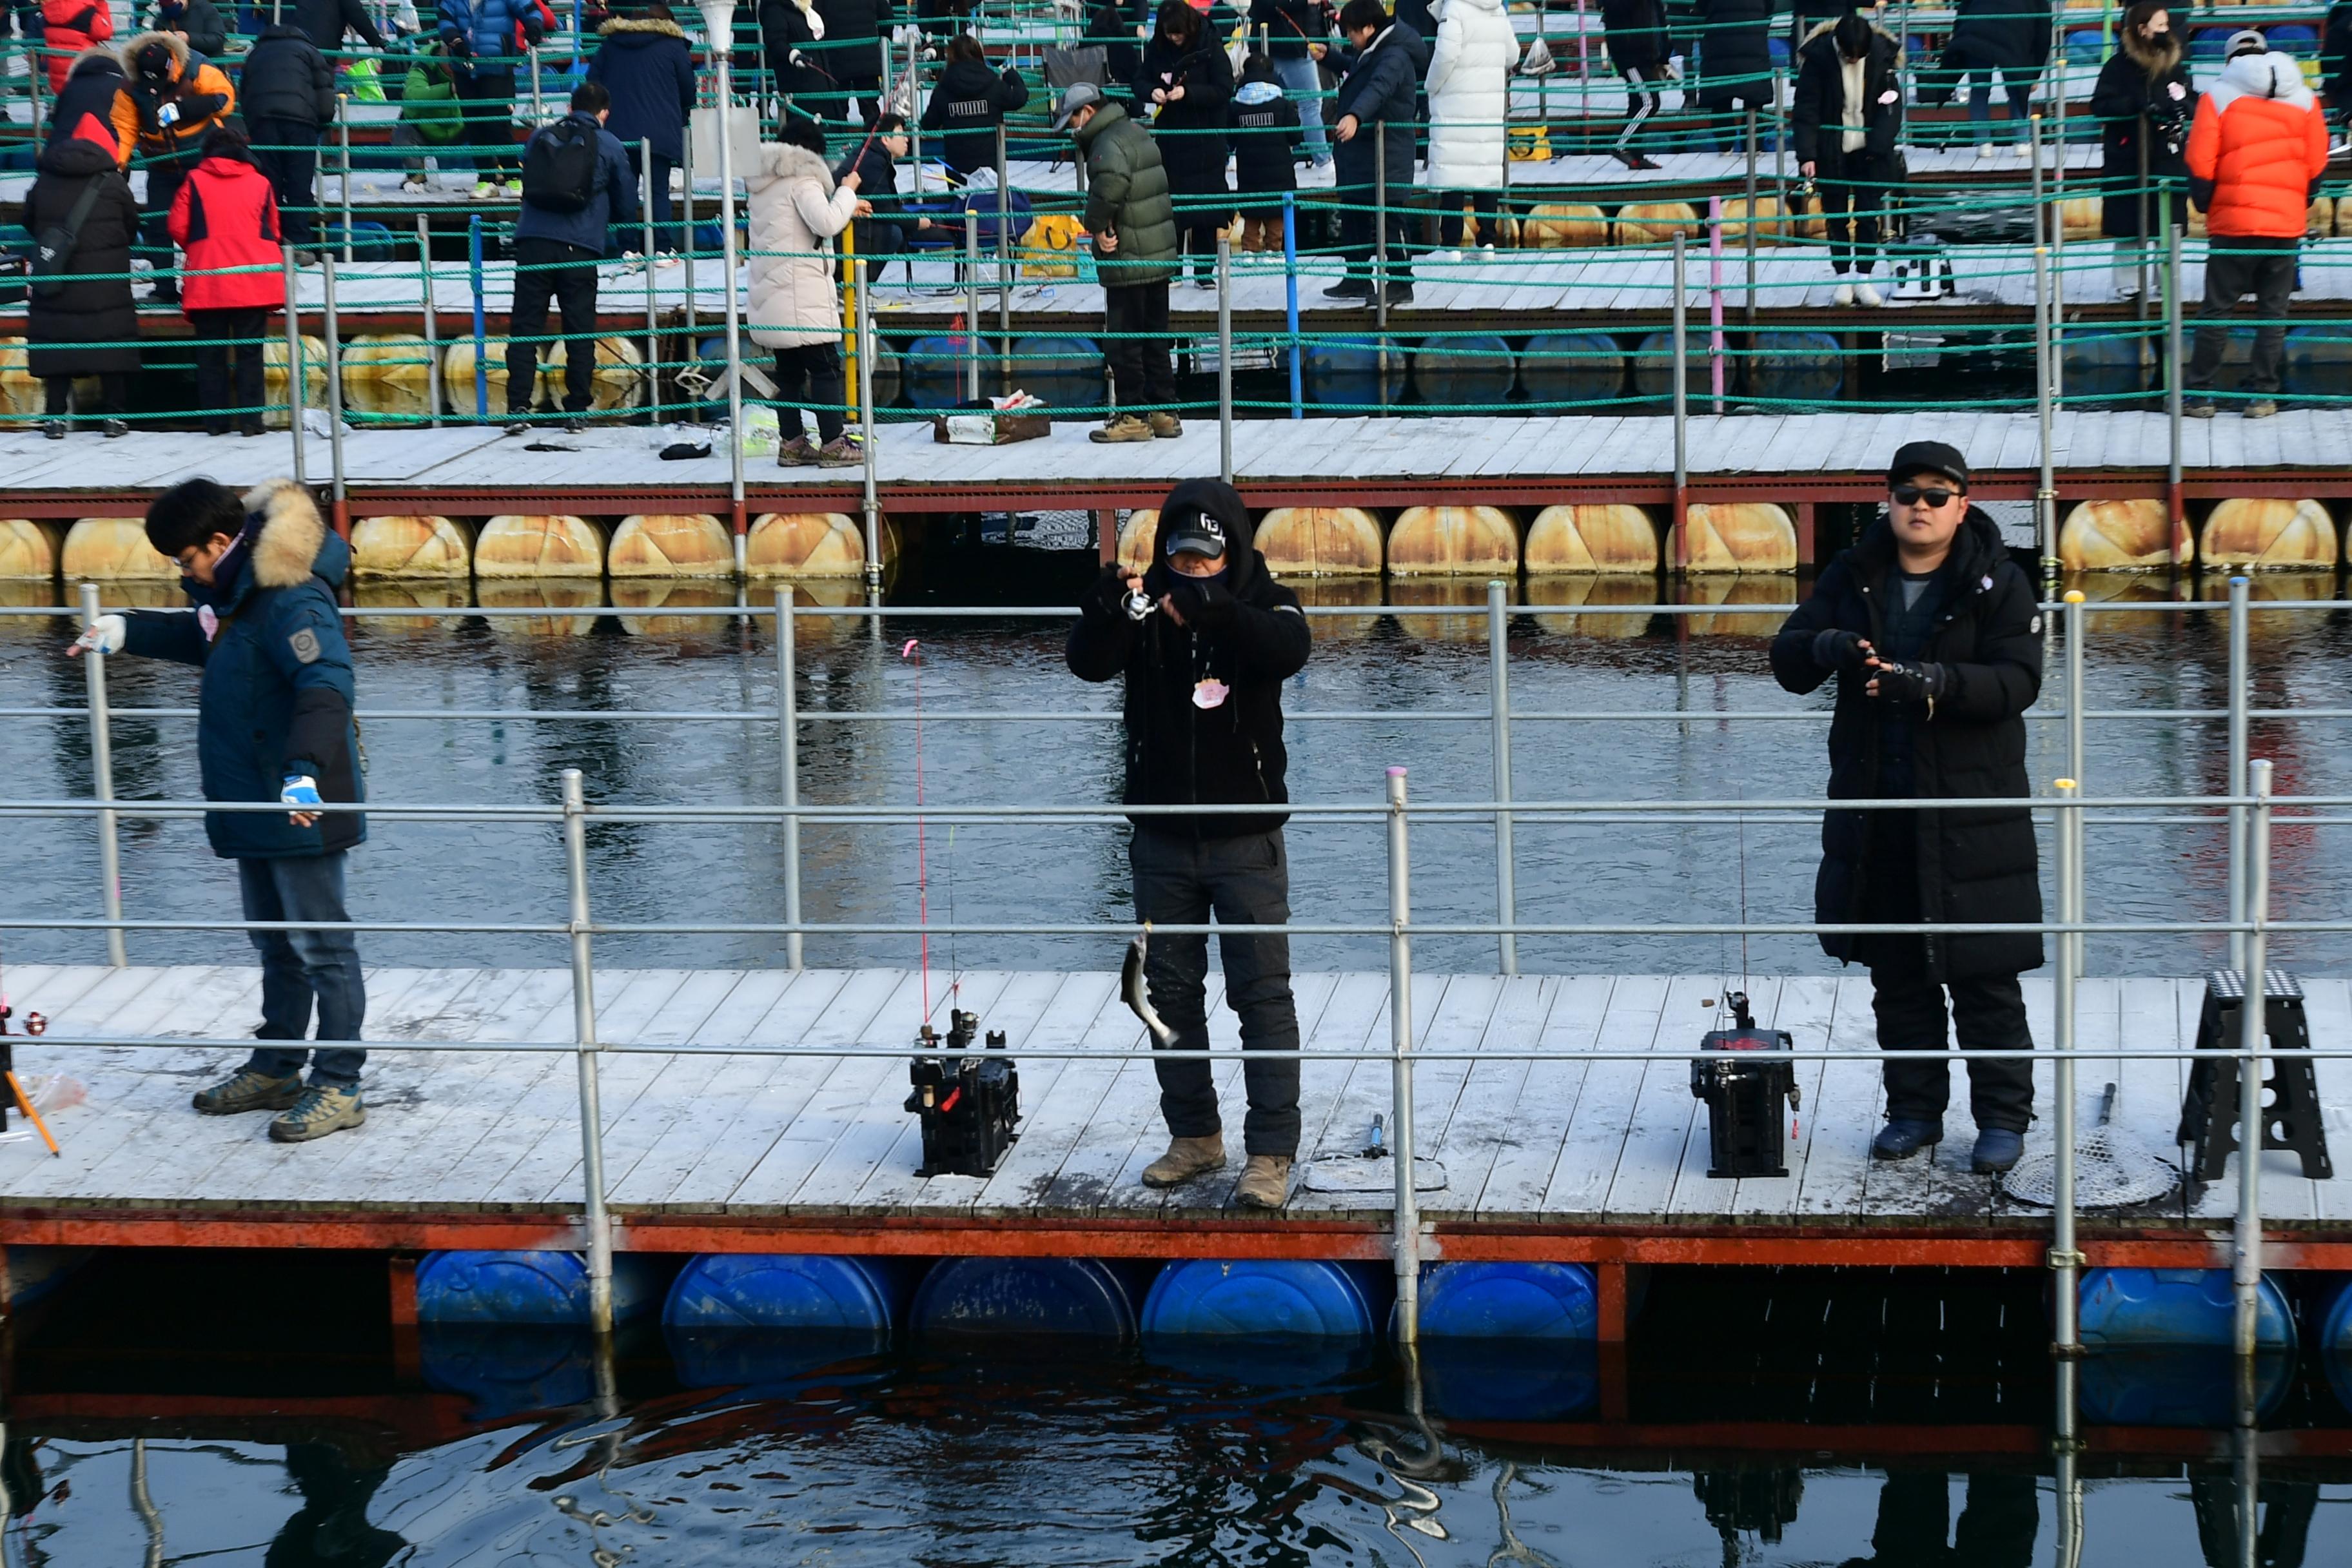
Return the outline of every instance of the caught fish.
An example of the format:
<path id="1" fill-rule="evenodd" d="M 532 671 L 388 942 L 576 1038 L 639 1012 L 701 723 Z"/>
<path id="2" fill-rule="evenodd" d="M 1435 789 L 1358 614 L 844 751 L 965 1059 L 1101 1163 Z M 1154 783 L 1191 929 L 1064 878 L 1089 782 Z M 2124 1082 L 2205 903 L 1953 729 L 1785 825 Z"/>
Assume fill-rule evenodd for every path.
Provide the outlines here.
<path id="1" fill-rule="evenodd" d="M 1150 1002 L 1145 977 L 1150 927 L 1148 922 L 1131 942 L 1123 963 L 1121 978 L 1121 994 L 1127 1005 L 1141 1022 L 1155 1042 L 1163 1048 L 1172 1047 L 1176 1038 L 1174 1032 L 1156 1013 Z"/>

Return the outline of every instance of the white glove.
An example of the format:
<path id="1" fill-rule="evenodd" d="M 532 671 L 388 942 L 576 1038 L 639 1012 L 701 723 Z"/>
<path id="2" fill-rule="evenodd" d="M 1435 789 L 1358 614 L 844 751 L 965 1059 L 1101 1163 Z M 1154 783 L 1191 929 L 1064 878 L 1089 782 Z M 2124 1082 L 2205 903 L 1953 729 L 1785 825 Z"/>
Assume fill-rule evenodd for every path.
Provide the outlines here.
<path id="1" fill-rule="evenodd" d="M 2178 80 L 2168 84 L 2168 91 L 2170 98 L 2176 101 L 2184 100 L 2187 95 L 2187 88 Z"/>
<path id="2" fill-rule="evenodd" d="M 95 651 L 102 655 L 110 655 L 121 652 L 127 642 L 127 619 L 121 614 L 106 614 L 98 617 L 66 651 L 70 655 Z"/>

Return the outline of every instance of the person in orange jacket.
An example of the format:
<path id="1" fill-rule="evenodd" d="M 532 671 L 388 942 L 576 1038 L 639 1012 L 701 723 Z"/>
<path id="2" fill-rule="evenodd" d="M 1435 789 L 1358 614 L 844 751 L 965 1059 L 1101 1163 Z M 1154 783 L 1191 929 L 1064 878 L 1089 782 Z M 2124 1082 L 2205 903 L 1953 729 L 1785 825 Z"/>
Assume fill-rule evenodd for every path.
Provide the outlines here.
<path id="1" fill-rule="evenodd" d="M 191 50 L 185 38 L 173 32 L 145 32 L 133 37 L 121 50 L 128 78 L 113 102 L 112 121 L 121 143 L 133 148 L 146 174 L 143 238 L 158 276 L 152 299 L 175 301 L 180 297 L 176 279 L 170 270 L 171 247 L 165 223 L 180 188 L 199 158 L 206 133 L 227 119 L 236 108 L 235 90 L 226 74 Z"/>
<path id="2" fill-rule="evenodd" d="M 2185 152 L 2191 201 L 2206 215 L 2209 238 L 2204 300 L 2188 376 L 2186 415 L 2210 419 L 2216 411 L 2210 389 L 2225 349 L 2228 319 L 2246 294 L 2255 297 L 2257 330 L 2246 386 L 2245 417 L 2265 417 L 2276 412 L 2285 324 L 2308 208 L 2329 160 L 2324 114 L 2292 57 L 2269 52 L 2263 35 L 2248 28 L 2231 37 L 2220 81 L 2199 103 Z"/>

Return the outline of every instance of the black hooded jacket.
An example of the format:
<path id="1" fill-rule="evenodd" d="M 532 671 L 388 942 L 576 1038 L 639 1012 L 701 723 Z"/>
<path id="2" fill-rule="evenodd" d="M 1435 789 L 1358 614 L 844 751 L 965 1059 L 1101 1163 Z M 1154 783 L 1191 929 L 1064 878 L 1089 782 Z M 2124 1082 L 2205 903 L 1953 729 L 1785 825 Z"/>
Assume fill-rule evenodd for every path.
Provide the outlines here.
<path id="1" fill-rule="evenodd" d="M 2024 712 L 2037 698 L 2042 676 L 2041 622 L 2032 583 L 2005 552 L 1997 527 L 1980 510 L 1970 508 L 1941 574 L 1943 603 L 1918 658 L 1945 668 L 1945 690 L 1934 702 L 1897 702 L 1866 696 L 1869 670 L 1841 670 L 1829 740 L 1831 799 L 1878 798 L 1882 733 L 1890 720 L 1908 721 L 1912 799 L 2029 797 Z M 1930 923 L 2030 923 L 2042 917 L 2032 813 L 2021 804 L 2016 807 L 1908 813 L 1916 833 L 1916 908 Z M 1893 530 L 1883 516 L 1826 570 L 1770 646 L 1771 668 L 1784 689 L 1806 695 L 1832 678 L 1813 656 L 1816 635 L 1826 629 L 1850 630 L 1885 647 L 1885 619 L 1896 571 Z M 1824 816 L 1815 919 L 1823 923 L 1865 923 L 1874 908 L 1910 905 L 1909 889 L 1887 893 L 1874 885 L 1888 869 L 1873 864 L 1868 813 L 1831 810 Z M 2042 963 L 2039 933 L 1964 933 L 1923 936 L 1927 972 L 1940 981 L 2021 973 Z M 1857 936 L 1822 934 L 1822 949 L 1842 961 L 1857 957 Z"/>
<path id="2" fill-rule="evenodd" d="M 240 110 L 248 120 L 292 121 L 316 128 L 333 122 L 337 105 L 333 68 L 321 52 L 297 26 L 286 23 L 267 26 L 246 57 L 239 77 Z"/>
<path id="3" fill-rule="evenodd" d="M 995 129 L 1006 113 L 1026 107 L 1029 90 L 1017 70 L 1008 67 L 1001 71 L 982 61 L 951 60 L 941 73 L 919 121 L 923 131 L 940 133 L 940 156 L 959 176 L 995 165 Z"/>
<path id="4" fill-rule="evenodd" d="M 1163 505 L 1144 590 L 1153 600 L 1172 595 L 1185 625 L 1157 608 L 1139 624 L 1124 612 L 1125 587 L 1118 568 L 1108 568 L 1083 605 L 1065 654 L 1073 674 L 1093 683 L 1125 676 L 1126 781 L 1123 800 L 1128 805 L 1228 804 L 1251 808 L 1211 816 L 1137 818 L 1137 826 L 1205 839 L 1272 831 L 1287 819 L 1278 806 L 1287 799 L 1280 683 L 1304 667 L 1310 650 L 1310 631 L 1294 594 L 1273 579 L 1253 542 L 1253 522 L 1235 490 L 1215 479 L 1194 479 L 1178 485 Z M 1165 563 L 1167 540 L 1177 522 L 1197 516 L 1215 520 L 1227 538 L 1228 571 L 1206 583 L 1177 574 Z M 1204 709 L 1194 700 L 1197 685 L 1210 678 L 1230 689 L 1222 701 Z"/>

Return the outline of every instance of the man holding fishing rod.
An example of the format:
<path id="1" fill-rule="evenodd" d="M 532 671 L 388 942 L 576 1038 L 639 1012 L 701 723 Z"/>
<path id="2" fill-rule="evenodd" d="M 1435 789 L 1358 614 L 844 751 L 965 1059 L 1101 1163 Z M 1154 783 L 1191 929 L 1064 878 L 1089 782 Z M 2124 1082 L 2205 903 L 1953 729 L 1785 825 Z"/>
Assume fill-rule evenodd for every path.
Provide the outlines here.
<path id="1" fill-rule="evenodd" d="M 1253 542 L 1252 520 L 1236 491 L 1216 479 L 1182 481 L 1162 503 L 1150 567 L 1139 574 L 1108 565 L 1083 602 L 1065 654 L 1072 673 L 1092 683 L 1125 677 L 1126 805 L 1224 805 L 1229 811 L 1133 817 L 1130 859 L 1137 914 L 1144 922 L 1283 925 L 1289 918 L 1281 683 L 1307 662 L 1311 637 L 1295 594 L 1274 581 Z M 1244 1060 L 1246 1163 L 1234 1196 L 1244 1205 L 1275 1210 L 1286 1203 L 1300 1132 L 1298 1058 L 1250 1056 Z M 1286 934 L 1229 934 L 1220 937 L 1228 1002 L 1239 1016 L 1244 1050 L 1295 1052 L 1300 1045 Z M 1198 1057 L 1156 1063 L 1171 1146 L 1141 1173 L 1144 1185 L 1167 1188 L 1223 1170 L 1227 1160 L 1210 1062 Z M 1150 1003 L 1141 1008 L 1158 1047 L 1205 1052 L 1209 1046 L 1205 1005 L 1206 936 L 1193 934 L 1151 937 L 1143 966 Z"/>
<path id="2" fill-rule="evenodd" d="M 1833 678 L 1839 684 L 1828 742 L 1832 799 L 2016 798 L 2016 807 L 1826 813 L 1814 918 L 1822 924 L 1921 925 L 1920 934 L 1822 934 L 1829 956 L 1870 966 L 1880 1048 L 1943 1051 L 1948 1047 L 1946 992 L 1962 1050 L 2032 1048 L 2019 975 L 2043 962 L 2040 932 L 1939 932 L 1939 924 L 2036 924 L 2042 919 L 2022 716 L 2037 697 L 2042 673 L 2041 620 L 2031 580 L 2008 556 L 1996 524 L 1969 501 L 1969 468 L 1960 452 L 1940 441 L 1914 441 L 1900 447 L 1888 472 L 1888 509 L 1824 573 L 1770 646 L 1771 669 L 1786 690 L 1806 695 Z M 2033 1110 L 2031 1062 L 2012 1058 L 1969 1060 L 1976 1172 L 1995 1174 L 2015 1164 Z M 1887 1121 L 1871 1143 L 1874 1158 L 1901 1161 L 1941 1141 L 1950 1079 L 1946 1062 L 1903 1058 L 1884 1064 Z"/>

